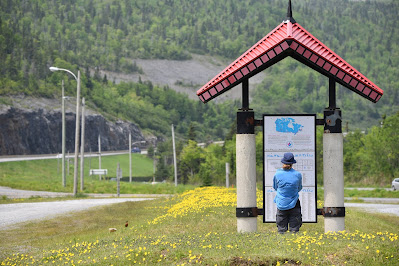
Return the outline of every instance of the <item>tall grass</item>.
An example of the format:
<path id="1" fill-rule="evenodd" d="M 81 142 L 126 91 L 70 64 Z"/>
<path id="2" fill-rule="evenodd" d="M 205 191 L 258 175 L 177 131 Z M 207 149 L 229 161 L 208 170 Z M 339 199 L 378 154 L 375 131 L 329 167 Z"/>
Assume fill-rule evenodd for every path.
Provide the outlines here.
<path id="1" fill-rule="evenodd" d="M 0 247 L 0 264 L 32 264 L 101 265 L 125 265 L 136 264 L 153 265 L 157 264 L 170 265 L 202 264 L 207 265 L 276 265 L 284 264 L 299 265 L 399 265 L 399 245 L 398 234 L 399 218 L 392 216 L 363 213 L 355 209 L 348 208 L 345 223 L 346 231 L 335 233 L 324 233 L 324 218 L 319 218 L 318 224 L 304 224 L 299 234 L 278 235 L 275 224 L 263 224 L 260 216 L 258 220 L 258 231 L 254 233 L 237 234 L 235 212 L 236 194 L 234 189 L 212 188 L 198 188 L 173 197 L 144 202 L 130 202 L 97 208 L 44 221 L 24 224 L 20 227 L 1 232 Z M 110 227 L 118 229 L 113 233 L 108 232 Z M 130 226 L 123 226 L 127 220 Z M 259 192 L 258 203 L 262 200 Z"/>

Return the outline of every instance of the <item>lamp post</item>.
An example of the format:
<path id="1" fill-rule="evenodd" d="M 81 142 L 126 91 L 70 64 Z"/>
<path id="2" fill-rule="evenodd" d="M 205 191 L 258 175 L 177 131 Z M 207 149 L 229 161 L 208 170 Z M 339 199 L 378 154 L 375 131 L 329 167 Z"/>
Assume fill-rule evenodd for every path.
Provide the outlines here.
<path id="1" fill-rule="evenodd" d="M 62 181 L 63 187 L 66 187 L 65 168 L 65 138 L 66 140 L 65 134 L 66 136 L 65 131 L 66 128 L 65 123 L 65 101 L 64 84 L 64 80 L 62 80 Z"/>
<path id="2" fill-rule="evenodd" d="M 77 82 L 77 95 L 76 114 L 76 118 L 75 139 L 75 149 L 74 170 L 74 178 L 73 195 L 76 196 L 77 194 L 77 186 L 78 166 L 79 145 L 79 140 L 80 120 L 80 71 L 78 71 L 78 76 L 76 77 L 74 73 L 69 70 L 61 68 L 55 67 L 51 67 L 49 68 L 51 72 L 59 71 L 63 71 L 67 72 L 73 76 Z"/>
<path id="3" fill-rule="evenodd" d="M 85 99 L 83 96 L 82 101 L 82 120 L 81 139 L 81 151 L 80 170 L 80 177 L 81 181 L 80 190 L 82 193 L 84 189 L 84 149 L 85 141 L 84 143 L 85 137 Z"/>
<path id="4" fill-rule="evenodd" d="M 65 106 L 65 100 L 66 100 L 70 98 L 69 96 L 65 96 L 64 87 L 64 80 L 62 80 L 62 181 L 63 187 L 66 187 L 66 171 L 65 166 L 66 140 L 66 129 Z M 68 155 L 68 176 L 69 174 L 69 153 Z"/>

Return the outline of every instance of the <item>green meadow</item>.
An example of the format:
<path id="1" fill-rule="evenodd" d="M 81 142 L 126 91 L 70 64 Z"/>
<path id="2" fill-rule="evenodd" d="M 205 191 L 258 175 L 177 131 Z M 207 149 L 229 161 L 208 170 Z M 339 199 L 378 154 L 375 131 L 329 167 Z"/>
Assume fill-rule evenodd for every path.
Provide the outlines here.
<path id="1" fill-rule="evenodd" d="M 170 194 L 171 196 L 143 202 L 129 202 L 93 208 L 89 210 L 62 215 L 46 220 L 27 222 L 15 225 L 1 231 L 0 246 L 0 265 L 129 265 L 134 264 L 153 265 L 157 264 L 170 265 L 190 265 L 194 264 L 219 265 L 399 265 L 399 251 L 398 233 L 399 219 L 395 216 L 369 213 L 353 208 L 347 208 L 345 223 L 346 232 L 324 233 L 324 218 L 319 215 L 317 224 L 304 224 L 299 234 L 277 234 L 275 224 L 262 224 L 262 216 L 258 217 L 258 231 L 254 233 L 237 233 L 235 212 L 236 204 L 236 192 L 235 188 L 180 186 L 167 182 L 153 185 L 149 182 L 121 182 L 121 193 L 160 194 Z M 23 189 L 72 192 L 73 162 L 70 163 L 70 173 L 67 177 L 67 187 L 62 186 L 60 167 L 61 162 L 56 159 L 4 163 L 0 163 L 0 185 Z M 108 169 L 109 173 L 106 180 L 99 180 L 98 176 L 89 176 L 89 168 L 98 169 L 98 158 L 85 159 L 85 189 L 80 196 L 90 193 L 116 193 L 116 182 L 108 180 L 116 176 L 117 163 L 121 165 L 124 179 L 129 175 L 129 155 L 102 156 L 102 168 Z M 133 177 L 146 177 L 152 182 L 153 161 L 141 154 L 132 154 L 133 170 Z M 360 197 L 398 197 L 398 192 L 378 189 L 371 191 L 345 190 L 345 196 Z M 1 203 L 42 201 L 40 199 L 14 200 L 3 198 Z M 262 206 L 262 186 L 258 186 L 258 206 Z M 318 204 L 322 206 L 323 190 L 318 188 Z M 116 232 L 110 232 L 109 228 L 116 228 Z M 124 227 L 127 220 L 129 227 Z"/>
<path id="2" fill-rule="evenodd" d="M 132 183 L 125 182 L 129 180 L 129 154 L 104 156 L 101 158 L 102 169 L 108 169 L 108 175 L 100 180 L 99 176 L 89 176 L 89 169 L 99 169 L 99 162 L 98 157 L 85 158 L 84 175 L 84 190 L 80 193 L 80 170 L 78 173 L 78 187 L 79 197 L 84 196 L 89 193 L 108 193 L 115 194 L 117 190 L 117 185 L 115 181 L 109 181 L 116 176 L 116 171 L 118 162 L 122 170 L 122 174 L 124 182 L 121 182 L 120 189 L 120 194 L 168 194 L 181 193 L 187 190 L 197 187 L 193 185 L 179 185 L 176 187 L 173 182 L 168 182 L 151 185 L 153 178 L 153 161 L 144 155 L 132 153 Z M 70 158 L 69 169 L 69 174 L 66 170 L 66 187 L 62 186 L 61 159 L 34 160 L 28 161 L 4 162 L 0 163 L 0 186 L 5 186 L 20 189 L 42 191 L 65 192 L 73 192 L 73 158 Z M 374 190 L 345 190 L 345 197 L 352 197 L 356 199 L 360 197 L 370 197 L 399 198 L 398 191 L 388 191 L 383 188 L 378 188 Z M 322 200 L 324 191 L 318 188 L 318 199 Z M 258 182 L 257 186 L 260 191 L 262 188 L 262 182 Z M 3 198 L 0 202 L 5 203 Z"/>
<path id="3" fill-rule="evenodd" d="M 398 233 L 399 219 L 395 216 L 365 213 L 353 208 L 347 208 L 345 224 L 346 231 L 334 233 L 324 233 L 324 218 L 319 216 L 317 224 L 304 224 L 298 234 L 277 234 L 276 224 L 262 224 L 262 218 L 258 216 L 258 231 L 254 233 L 237 233 L 235 212 L 236 202 L 236 190 L 231 188 L 207 187 L 192 190 L 170 197 L 142 202 L 129 202 L 105 206 L 61 216 L 47 220 L 26 223 L 1 231 L 0 246 L 0 265 L 130 265 L 134 264 L 149 265 L 191 265 L 195 264 L 214 265 L 392 265 L 399 265 L 399 246 Z M 258 191 L 258 205 L 260 204 L 262 192 Z M 115 228 L 116 232 L 110 232 L 109 228 Z M 124 227 L 127 220 L 129 227 Z"/>
<path id="4" fill-rule="evenodd" d="M 53 159 L 28 161 L 6 162 L 0 163 L 0 185 L 19 189 L 43 191 L 66 192 L 73 192 L 73 158 L 71 158 L 69 165 L 69 174 L 66 170 L 66 187 L 62 185 L 61 159 Z M 101 161 L 101 169 L 108 169 L 108 173 L 106 177 L 102 176 L 101 181 L 98 175 L 89 176 L 89 169 L 99 169 L 99 162 L 98 157 L 85 158 L 84 175 L 84 190 L 80 192 L 80 169 L 78 172 L 78 190 L 81 194 L 90 193 L 110 193 L 115 194 L 117 191 L 117 182 L 110 180 L 116 177 L 116 173 L 118 162 L 122 171 L 123 181 L 129 181 L 129 154 L 120 155 L 102 156 Z M 138 180 L 141 182 L 120 182 L 120 194 L 131 194 L 135 193 L 144 194 L 170 194 L 182 192 L 185 190 L 193 188 L 193 186 L 181 186 L 175 187 L 174 184 L 165 183 L 153 185 L 141 181 L 149 182 L 153 182 L 153 160 L 143 155 L 134 153 L 132 156 L 132 181 Z M 66 162 L 66 169 L 68 164 Z"/>

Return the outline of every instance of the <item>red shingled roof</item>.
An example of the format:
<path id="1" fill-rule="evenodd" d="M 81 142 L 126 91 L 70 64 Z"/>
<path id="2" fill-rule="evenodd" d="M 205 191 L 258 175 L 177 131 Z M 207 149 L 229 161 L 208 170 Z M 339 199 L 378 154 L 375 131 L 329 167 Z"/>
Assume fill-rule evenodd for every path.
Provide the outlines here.
<path id="1" fill-rule="evenodd" d="M 285 58 L 291 56 L 296 59 L 326 76 L 334 78 L 335 81 L 373 102 L 377 102 L 383 94 L 383 90 L 377 86 L 344 60 L 293 20 L 287 20 L 282 23 L 217 75 L 197 91 L 197 95 L 204 103 L 209 101 L 232 88 L 240 83 L 245 79 L 254 75 Z"/>

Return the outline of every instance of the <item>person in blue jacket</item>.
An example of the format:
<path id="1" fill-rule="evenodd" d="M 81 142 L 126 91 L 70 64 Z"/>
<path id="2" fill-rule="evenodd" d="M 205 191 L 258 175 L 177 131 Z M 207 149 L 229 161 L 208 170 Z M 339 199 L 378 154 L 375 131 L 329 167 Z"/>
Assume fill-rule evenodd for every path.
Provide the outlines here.
<path id="1" fill-rule="evenodd" d="M 288 231 L 296 233 L 298 232 L 302 224 L 302 220 L 301 207 L 299 199 L 299 194 L 298 192 L 302 190 L 302 174 L 291 167 L 296 163 L 296 161 L 292 153 L 285 153 L 281 161 L 283 164 L 282 168 L 277 170 L 273 180 L 273 187 L 277 192 L 276 196 L 274 200 L 277 206 L 276 222 L 279 233 L 284 233 Z"/>

